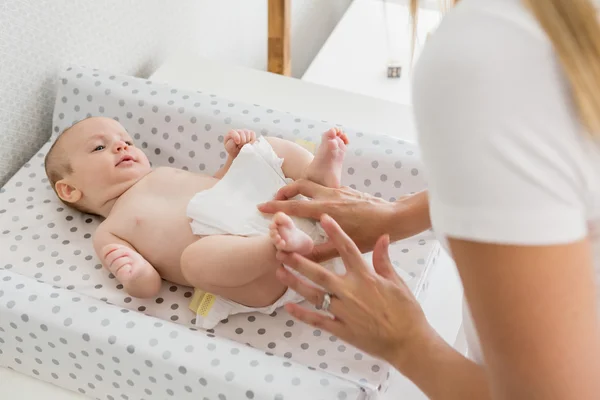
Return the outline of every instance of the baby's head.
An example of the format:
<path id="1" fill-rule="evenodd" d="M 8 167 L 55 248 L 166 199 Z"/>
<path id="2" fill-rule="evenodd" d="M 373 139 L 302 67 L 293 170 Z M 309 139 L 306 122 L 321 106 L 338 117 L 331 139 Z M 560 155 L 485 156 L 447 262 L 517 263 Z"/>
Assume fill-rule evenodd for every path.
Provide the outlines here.
<path id="1" fill-rule="evenodd" d="M 47 154 L 45 161 L 46 173 L 51 185 L 60 199 L 68 205 L 81 211 L 96 214 L 102 214 L 103 208 L 112 200 L 116 199 L 140 179 L 151 171 L 151 166 L 145 154 L 133 144 L 132 139 L 122 125 L 113 119 L 102 117 L 91 117 L 77 123 L 64 131 L 57 139 Z"/>

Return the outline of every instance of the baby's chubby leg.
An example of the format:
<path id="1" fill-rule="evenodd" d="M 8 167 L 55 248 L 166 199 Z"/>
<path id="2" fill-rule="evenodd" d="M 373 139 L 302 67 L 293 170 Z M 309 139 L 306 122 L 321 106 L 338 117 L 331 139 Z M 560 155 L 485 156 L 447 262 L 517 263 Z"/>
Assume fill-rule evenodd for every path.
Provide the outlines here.
<path id="1" fill-rule="evenodd" d="M 268 236 L 245 237 L 226 235 L 215 235 L 201 238 L 186 248 L 181 257 L 182 274 L 190 285 L 250 307 L 263 307 L 274 303 L 285 291 L 286 287 L 277 280 L 274 272 L 281 264 L 276 258 L 276 249 Z"/>
<path id="2" fill-rule="evenodd" d="M 315 156 L 302 147 L 293 142 L 273 137 L 267 138 L 269 142 L 278 156 L 284 159 L 282 169 L 286 177 L 296 180 L 301 179 L 307 179 L 322 185 L 329 187 L 338 188 L 341 184 L 341 171 L 348 140 L 345 134 L 338 128 L 331 128 L 322 135 L 321 142 Z"/>
<path id="3" fill-rule="evenodd" d="M 341 185 L 341 178 L 342 166 L 348 141 L 347 136 L 338 128 L 331 128 L 322 135 L 322 139 L 314 159 L 306 170 L 306 179 L 325 186 L 338 189 Z"/>
<path id="4" fill-rule="evenodd" d="M 286 177 L 296 180 L 306 177 L 306 170 L 313 160 L 313 155 L 306 149 L 294 142 L 274 137 L 265 137 L 277 155 L 279 157 L 283 159 L 282 169 Z"/>

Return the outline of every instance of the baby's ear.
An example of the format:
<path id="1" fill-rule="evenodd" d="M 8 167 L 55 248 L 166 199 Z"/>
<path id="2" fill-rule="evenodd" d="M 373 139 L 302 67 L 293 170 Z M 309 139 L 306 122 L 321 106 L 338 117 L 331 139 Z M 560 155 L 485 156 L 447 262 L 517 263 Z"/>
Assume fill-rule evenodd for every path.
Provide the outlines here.
<path id="1" fill-rule="evenodd" d="M 82 196 L 82 192 L 73 186 L 69 184 L 63 179 L 60 180 L 55 183 L 55 189 L 59 197 L 63 200 L 70 203 L 75 203 L 80 200 Z"/>

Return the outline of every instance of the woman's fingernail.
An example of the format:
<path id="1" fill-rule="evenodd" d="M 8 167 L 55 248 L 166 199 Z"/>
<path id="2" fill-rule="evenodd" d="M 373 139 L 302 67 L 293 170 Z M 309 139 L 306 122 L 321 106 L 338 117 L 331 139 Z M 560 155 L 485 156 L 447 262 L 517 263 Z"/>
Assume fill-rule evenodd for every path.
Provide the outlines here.
<path id="1" fill-rule="evenodd" d="M 321 218 L 321 221 L 324 222 L 331 222 L 332 218 L 327 214 L 323 214 Z"/>

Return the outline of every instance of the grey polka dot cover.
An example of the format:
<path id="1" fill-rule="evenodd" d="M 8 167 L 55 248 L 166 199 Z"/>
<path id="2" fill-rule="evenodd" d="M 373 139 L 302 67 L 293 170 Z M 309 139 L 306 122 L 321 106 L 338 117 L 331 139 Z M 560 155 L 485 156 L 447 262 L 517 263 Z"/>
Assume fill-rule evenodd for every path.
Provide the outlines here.
<path id="1" fill-rule="evenodd" d="M 282 308 L 270 315 L 244 314 L 231 317 L 210 331 L 194 329 L 194 316 L 188 306 L 193 290 L 166 282 L 156 299 L 142 300 L 129 297 L 95 257 L 90 238 L 100 219 L 68 209 L 56 199 L 44 175 L 43 158 L 52 142 L 62 130 L 86 116 L 103 115 L 120 120 L 155 166 L 166 165 L 211 174 L 224 162 L 223 136 L 230 128 L 248 128 L 267 136 L 318 143 L 320 134 L 334 124 L 324 121 L 315 121 L 254 105 L 238 103 L 206 93 L 185 90 L 129 76 L 120 76 L 88 68 L 70 67 L 60 77 L 50 140 L 0 191 L 0 364 L 71 390 L 102 399 L 201 399 L 345 399 L 374 398 L 385 389 L 390 367 L 332 336 L 293 320 Z M 393 138 L 344 128 L 350 140 L 342 183 L 390 200 L 425 188 L 418 152 L 414 145 Z M 426 233 L 390 246 L 393 263 L 419 299 L 426 294 L 427 278 L 439 248 L 431 234 Z"/>

